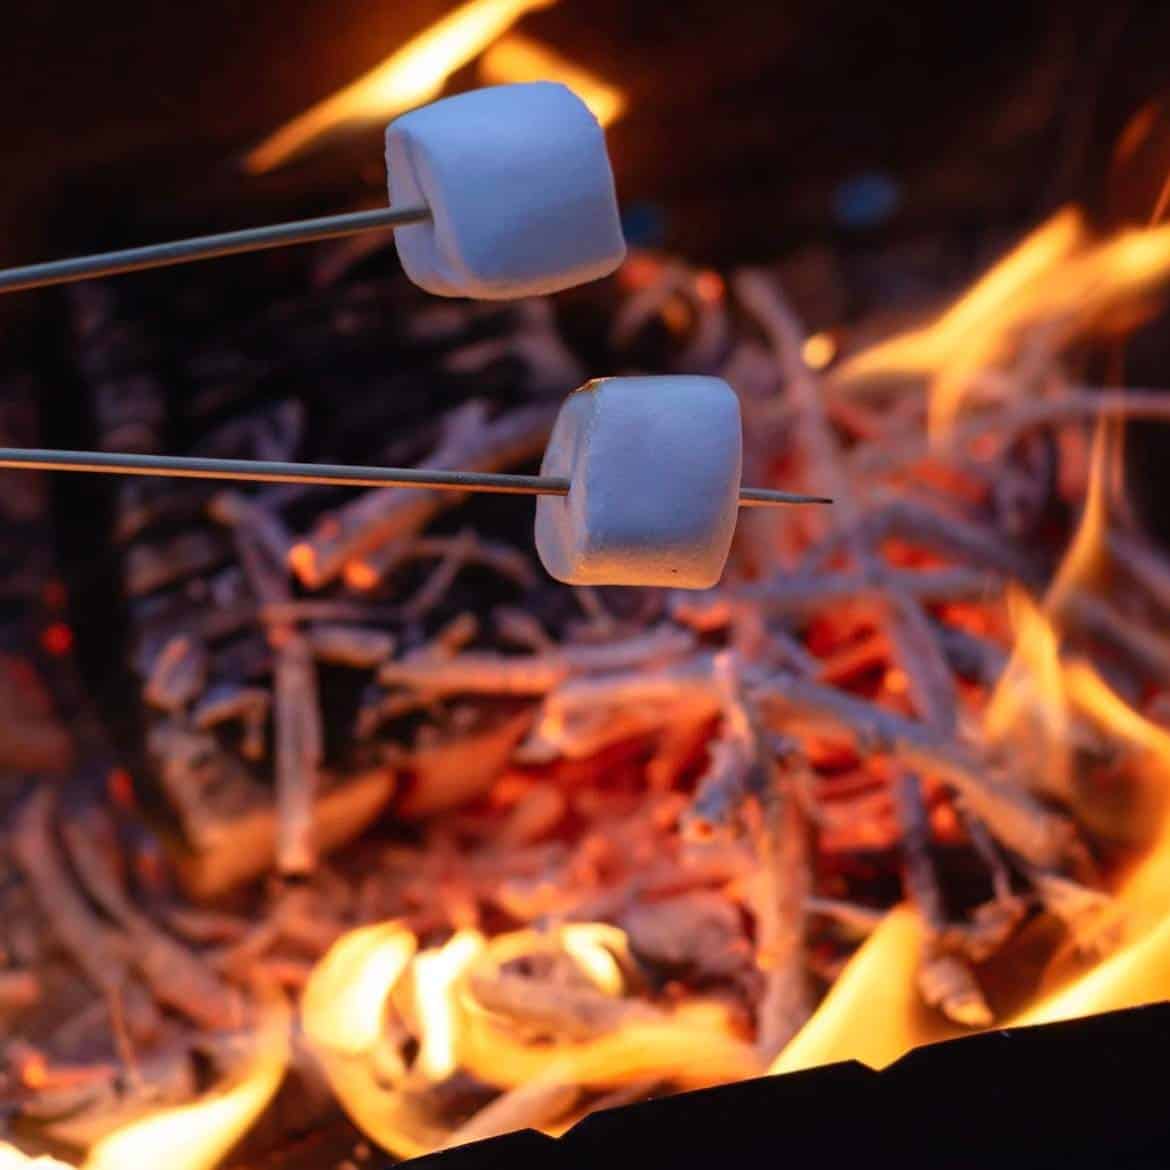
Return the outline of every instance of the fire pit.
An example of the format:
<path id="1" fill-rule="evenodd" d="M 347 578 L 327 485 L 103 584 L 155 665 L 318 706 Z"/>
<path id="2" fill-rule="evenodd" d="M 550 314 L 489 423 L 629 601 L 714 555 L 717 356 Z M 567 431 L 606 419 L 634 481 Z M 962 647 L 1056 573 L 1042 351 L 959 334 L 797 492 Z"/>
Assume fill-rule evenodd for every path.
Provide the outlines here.
<path id="1" fill-rule="evenodd" d="M 722 1086 L 746 1081 L 739 1108 L 799 1114 L 822 1095 L 898 1157 L 890 1101 L 912 1096 L 934 1135 L 941 1082 L 975 1086 L 1020 1046 L 1022 1068 L 1057 1067 L 1077 1043 L 1131 1045 L 1165 1027 L 1163 1008 L 1029 1030 L 1162 1000 L 1169 984 L 1170 846 L 1163 821 L 1170 760 L 1170 557 L 1145 516 L 1156 476 L 1125 484 L 1127 430 L 1147 464 L 1170 400 L 1143 372 L 1170 271 L 1170 233 L 1156 192 L 1141 221 L 1113 227 L 1072 203 L 983 234 L 961 262 L 942 231 L 925 263 L 892 231 L 891 186 L 873 175 L 837 192 L 838 239 L 761 266 L 637 246 L 616 276 L 557 297 L 491 305 L 431 299 L 404 281 L 388 238 L 367 238 L 76 287 L 44 305 L 34 352 L 0 383 L 0 444 L 492 471 L 535 472 L 561 400 L 590 375 L 695 372 L 725 377 L 741 399 L 746 482 L 833 496 L 832 510 L 742 513 L 726 578 L 707 592 L 561 587 L 541 572 L 531 546 L 531 502 L 428 491 L 4 477 L 3 834 L 0 1099 L 14 1166 L 44 1152 L 72 1167 L 283 1170 L 419 1157 L 527 1127 L 545 1131 L 466 1158 L 594 1160 L 611 1136 L 648 1149 L 687 1119 L 735 1109 Z M 408 35 L 380 72 L 254 143 L 240 187 L 278 173 L 368 101 L 427 101 L 472 66 L 491 82 L 560 75 L 620 125 L 630 94 L 539 31 L 538 5 L 479 1 L 421 32 L 452 55 L 427 85 L 409 71 Z M 1116 143 L 1117 168 L 1157 153 L 1161 112 L 1143 105 Z M 989 1029 L 1014 1029 L 911 1056 L 912 1048 Z M 1005 1111 L 997 1142 L 1026 1130 L 1028 1110 Z"/>

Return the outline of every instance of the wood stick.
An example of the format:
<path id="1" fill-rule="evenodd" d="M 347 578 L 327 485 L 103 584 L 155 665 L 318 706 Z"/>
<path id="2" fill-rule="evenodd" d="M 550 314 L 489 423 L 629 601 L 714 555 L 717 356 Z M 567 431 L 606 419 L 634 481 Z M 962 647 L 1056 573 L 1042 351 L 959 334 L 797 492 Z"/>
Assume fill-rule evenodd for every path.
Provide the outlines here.
<path id="1" fill-rule="evenodd" d="M 851 733 L 865 749 L 890 751 L 909 765 L 937 775 L 953 786 L 1000 840 L 1038 865 L 1058 865 L 1075 839 L 1067 819 L 1048 810 L 1021 787 L 993 777 L 989 769 L 965 748 L 936 735 L 924 724 L 906 719 L 869 702 L 792 675 L 774 675 L 756 684 L 767 716 L 781 731 L 791 728 L 791 716 L 807 716 Z"/>
<path id="2" fill-rule="evenodd" d="M 458 495 L 425 488 L 385 488 L 366 493 L 320 520 L 308 538 L 295 545 L 289 555 L 290 564 L 304 585 L 315 590 L 332 581 L 350 560 L 406 534 L 416 532 L 440 510 L 460 501 Z M 419 471 L 464 471 L 489 472 L 536 457 L 544 448 L 557 410 L 552 406 L 535 406 L 518 409 L 490 422 L 483 402 L 472 401 L 452 412 L 446 419 L 443 439 Z"/>
<path id="3" fill-rule="evenodd" d="M 945 447 L 935 449 L 920 429 L 906 436 L 889 436 L 881 442 L 860 446 L 851 461 L 851 470 L 857 475 L 884 473 L 933 456 L 945 458 L 956 452 L 969 450 L 974 443 L 988 435 L 999 435 L 1006 446 L 1027 430 L 1039 427 L 1088 422 L 1100 417 L 1131 420 L 1170 421 L 1170 400 L 1164 391 L 1127 389 L 1122 392 L 1075 388 L 1060 397 L 1048 399 L 1028 399 L 959 423 L 955 426 Z"/>
<path id="4" fill-rule="evenodd" d="M 274 675 L 275 753 L 277 814 L 277 866 L 285 874 L 301 874 L 311 871 L 315 863 L 314 803 L 323 753 L 323 735 L 315 665 L 308 640 L 301 633 L 285 630 L 277 651 Z"/>

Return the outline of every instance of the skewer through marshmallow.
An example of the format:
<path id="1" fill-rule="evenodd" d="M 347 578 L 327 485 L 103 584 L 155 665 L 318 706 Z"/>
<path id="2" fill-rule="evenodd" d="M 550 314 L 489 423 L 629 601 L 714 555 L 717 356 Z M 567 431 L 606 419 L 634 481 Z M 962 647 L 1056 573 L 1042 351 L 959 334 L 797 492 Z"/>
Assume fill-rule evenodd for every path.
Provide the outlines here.
<path id="1" fill-rule="evenodd" d="M 664 376 L 598 379 L 571 393 L 557 417 L 539 476 L 440 470 L 287 463 L 153 455 L 0 448 L 0 468 L 12 468 L 263 482 L 405 487 L 538 495 L 534 538 L 540 559 L 551 575 L 569 584 L 659 586 L 701 589 L 713 585 L 723 572 L 739 507 L 831 502 L 825 498 L 740 486 L 742 436 L 738 400 L 726 382 L 713 377 Z"/>
<path id="2" fill-rule="evenodd" d="M 742 431 L 738 399 L 726 382 L 711 376 L 612 377 L 591 381 L 568 397 L 556 421 L 541 469 L 542 475 L 566 476 L 572 484 L 566 498 L 542 498 L 537 501 L 535 533 L 537 552 L 548 573 L 568 584 L 663 586 L 700 589 L 714 585 L 722 574 L 734 531 L 740 494 Z"/>
<path id="3" fill-rule="evenodd" d="M 377 230 L 399 229 L 398 249 L 408 276 L 426 290 L 440 295 L 504 299 L 557 291 L 613 272 L 625 256 L 612 174 L 601 128 L 581 100 L 563 85 L 541 82 L 479 89 L 417 109 L 395 120 L 386 131 L 389 184 L 397 204 L 391 208 L 254 228 L 0 271 L 0 292 L 22 290 Z"/>

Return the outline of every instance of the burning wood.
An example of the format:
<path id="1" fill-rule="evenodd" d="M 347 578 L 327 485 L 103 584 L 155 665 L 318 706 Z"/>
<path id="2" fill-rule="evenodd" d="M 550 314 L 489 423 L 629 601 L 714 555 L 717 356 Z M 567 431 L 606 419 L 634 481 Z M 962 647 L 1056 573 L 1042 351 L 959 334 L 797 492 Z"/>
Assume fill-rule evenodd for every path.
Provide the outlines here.
<path id="1" fill-rule="evenodd" d="M 404 1157 L 529 1124 L 557 1132 L 600 1103 L 857 1056 L 880 1066 L 916 1043 L 995 1023 L 1056 1018 L 1165 996 L 1168 844 L 1160 823 L 1170 737 L 1157 718 L 1170 660 L 1163 636 L 1170 564 L 1109 497 L 1110 447 L 1087 442 L 1095 418 L 1170 417 L 1153 392 L 1090 393 L 1064 376 L 1061 349 L 1112 308 L 1145 299 L 1165 266 L 1161 231 L 1095 245 L 1069 214 L 1045 226 L 932 326 L 851 356 L 847 330 L 814 347 L 773 279 L 759 270 L 714 283 L 680 264 L 637 257 L 610 341 L 621 369 L 651 323 L 676 346 L 661 366 L 724 373 L 742 395 L 754 474 L 837 495 L 831 515 L 773 517 L 740 535 L 726 580 L 703 594 L 560 589 L 538 574 L 515 510 L 408 489 L 119 490 L 116 517 L 152 774 L 97 801 L 34 795 L 11 822 L 0 1010 L 27 1041 L 8 1050 L 2 1100 L 29 1133 L 49 1141 L 73 1133 L 53 1110 L 67 1089 L 109 1122 L 112 1084 L 144 1082 L 169 1060 L 189 1098 L 196 1050 L 236 1055 L 257 971 L 302 991 L 303 1033 L 332 1095 L 366 1136 Z M 179 422 L 199 449 L 375 462 L 388 454 L 444 468 L 521 468 L 537 458 L 573 365 L 510 343 L 535 320 L 532 311 L 454 305 L 410 313 L 396 285 L 344 275 L 344 268 L 249 325 L 250 358 L 184 352 L 166 363 L 188 371 L 196 404 L 233 368 L 252 422 L 188 404 Z M 151 450 L 173 410 L 141 336 L 118 362 L 108 352 L 132 339 L 112 302 L 80 293 L 103 439 L 132 431 Z M 266 1104 L 286 1063 L 300 1085 L 314 1065 L 265 1040 L 268 1057 L 242 1097 L 198 1122 L 218 1135 L 190 1165 L 209 1168 Z M 355 383 L 388 364 L 406 371 L 386 395 L 337 402 L 334 365 Z M 282 321 L 341 311 L 347 323 L 290 356 Z M 81 1165 L 146 1165 L 129 1129 L 116 1129 Z M 283 361 L 326 380 L 267 402 Z M 65 973 L 83 975 L 51 1025 L 36 1016 Z M 169 871 L 138 808 L 165 804 Z M 1041 976 L 1010 975 L 1019 953 L 1047 945 Z M 162 1103 L 123 1092 L 116 1104 L 149 1122 Z M 292 886 L 257 882 L 274 866 L 298 875 Z M 176 336 L 203 337 L 201 329 L 177 312 Z M 383 302 L 404 322 L 387 331 Z"/>

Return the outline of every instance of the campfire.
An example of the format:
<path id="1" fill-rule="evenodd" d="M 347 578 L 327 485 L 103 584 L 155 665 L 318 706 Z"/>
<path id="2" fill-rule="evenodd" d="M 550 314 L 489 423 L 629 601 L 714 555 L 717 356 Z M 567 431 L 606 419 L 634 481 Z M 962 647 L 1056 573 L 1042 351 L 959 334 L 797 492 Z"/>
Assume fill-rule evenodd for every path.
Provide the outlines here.
<path id="1" fill-rule="evenodd" d="M 879 306 L 810 334 L 781 268 L 702 268 L 657 251 L 634 251 L 613 278 L 559 297 L 489 304 L 430 299 L 404 282 L 383 236 L 329 243 L 267 261 L 76 286 L 67 296 L 71 345 L 92 412 L 92 445 L 111 451 L 532 472 L 565 394 L 594 373 L 696 373 L 724 377 L 741 401 L 745 483 L 832 496 L 832 508 L 743 511 L 723 582 L 705 591 L 560 586 L 542 573 L 531 546 L 531 504 L 421 489 L 222 485 L 146 479 L 61 488 L 6 471 L 2 520 L 11 544 L 41 550 L 13 586 L 22 612 L 5 647 L 5 767 L 14 774 L 2 841 L 0 1164 L 111 1170 L 290 1167 L 307 1135 L 330 1134 L 329 1164 L 418 1156 L 528 1126 L 559 1135 L 593 1110 L 853 1058 L 882 1069 L 913 1047 L 983 1029 L 1052 1022 L 1157 1001 L 1170 993 L 1170 706 L 1170 557 L 1143 528 L 1124 481 L 1126 424 L 1170 421 L 1170 396 L 1083 371 L 1118 364 L 1125 340 L 1154 313 L 1170 276 L 1170 226 L 1099 233 L 1071 206 L 1043 221 L 947 301 L 895 320 Z M 473 0 L 368 76 L 258 146 L 247 167 L 266 171 L 338 125 L 427 101 L 473 59 L 491 82 L 557 76 L 586 91 L 603 122 L 623 113 L 623 93 L 510 27 L 539 1 Z M 36 382 L 16 376 L 0 385 L 3 441 L 33 447 Z M 50 522 L 74 569 L 54 570 Z"/>

